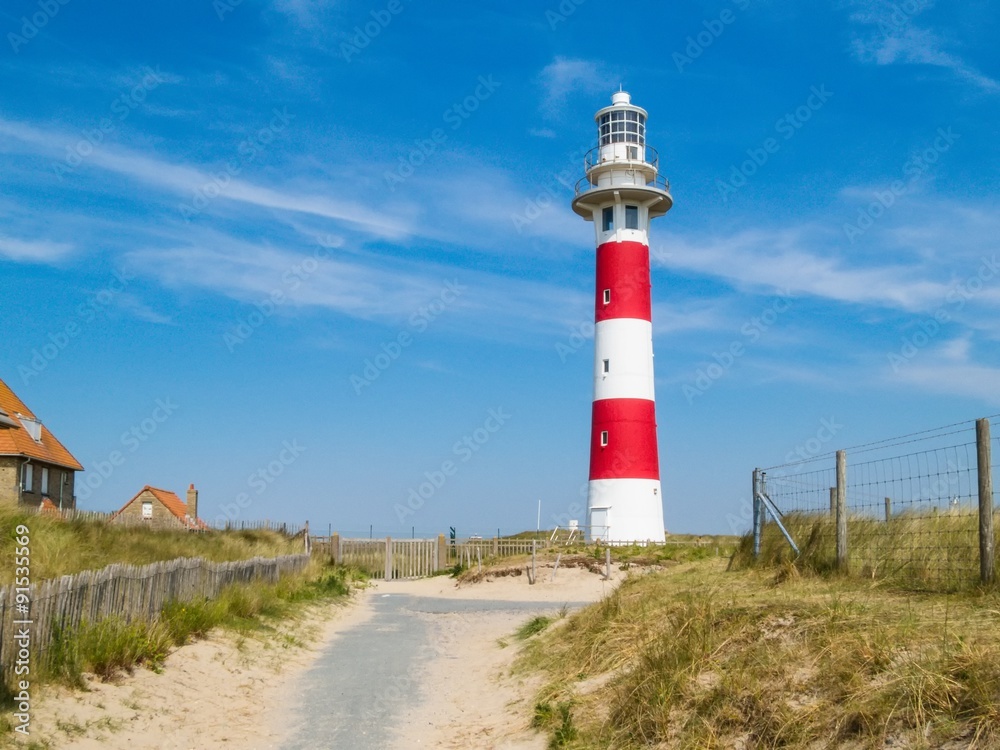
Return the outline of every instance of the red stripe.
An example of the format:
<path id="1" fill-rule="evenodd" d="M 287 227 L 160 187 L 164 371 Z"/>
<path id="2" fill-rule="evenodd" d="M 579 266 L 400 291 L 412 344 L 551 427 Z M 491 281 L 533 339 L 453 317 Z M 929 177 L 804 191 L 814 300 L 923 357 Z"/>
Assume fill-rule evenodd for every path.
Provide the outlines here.
<path id="1" fill-rule="evenodd" d="M 659 473 L 654 402 L 646 399 L 605 399 L 593 402 L 590 480 L 616 478 L 659 479 Z M 608 446 L 601 446 L 603 431 L 608 431 Z"/>
<path id="2" fill-rule="evenodd" d="M 648 246 L 641 242 L 606 242 L 597 248 L 596 265 L 596 301 L 595 318 L 597 322 L 613 318 L 635 318 L 651 322 L 650 275 Z M 610 303 L 604 304 L 605 289 L 611 291 Z"/>

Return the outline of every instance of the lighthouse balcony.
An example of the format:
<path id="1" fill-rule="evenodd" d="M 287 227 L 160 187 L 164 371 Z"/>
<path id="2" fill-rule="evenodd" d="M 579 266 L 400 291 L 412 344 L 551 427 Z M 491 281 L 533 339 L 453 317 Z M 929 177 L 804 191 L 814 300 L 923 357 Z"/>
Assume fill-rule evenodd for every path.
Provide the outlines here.
<path id="1" fill-rule="evenodd" d="M 664 175 L 654 174 L 651 179 L 647 179 L 647 175 L 637 170 L 629 170 L 622 172 L 615 172 L 613 176 L 609 173 L 601 176 L 607 179 L 599 179 L 595 185 L 594 181 L 597 175 L 589 175 L 580 179 L 575 186 L 575 195 L 578 197 L 586 193 L 597 190 L 629 188 L 653 189 L 669 194 L 670 187 L 669 182 Z"/>

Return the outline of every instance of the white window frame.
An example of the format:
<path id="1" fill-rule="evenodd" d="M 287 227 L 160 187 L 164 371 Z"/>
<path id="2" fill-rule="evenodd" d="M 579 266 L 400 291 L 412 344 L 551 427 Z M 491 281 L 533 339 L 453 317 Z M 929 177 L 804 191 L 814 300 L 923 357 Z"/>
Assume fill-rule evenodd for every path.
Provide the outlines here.
<path id="1" fill-rule="evenodd" d="M 640 227 L 640 214 L 638 206 L 626 205 L 625 210 L 624 228 L 627 229 L 638 230 Z M 635 220 L 635 226 L 629 226 L 629 220 L 631 214 Z"/>
<path id="2" fill-rule="evenodd" d="M 25 463 L 22 467 L 22 492 L 29 493 L 33 492 L 33 465 L 30 463 Z"/>
<path id="3" fill-rule="evenodd" d="M 152 501 L 142 501 L 142 519 L 152 519 L 153 515 L 153 505 Z"/>
<path id="4" fill-rule="evenodd" d="M 610 370 L 610 359 L 603 359 L 602 370 L 604 375 L 609 374 Z"/>
<path id="5" fill-rule="evenodd" d="M 610 304 L 611 298 L 611 290 L 612 289 L 608 288 L 603 290 L 603 304 L 606 305 Z"/>
<path id="6" fill-rule="evenodd" d="M 49 495 L 49 469 L 46 467 L 41 467 L 41 484 L 40 491 L 42 495 Z"/>
<path id="7" fill-rule="evenodd" d="M 609 443 L 609 431 L 606 430 L 601 432 L 601 446 L 606 447 Z"/>

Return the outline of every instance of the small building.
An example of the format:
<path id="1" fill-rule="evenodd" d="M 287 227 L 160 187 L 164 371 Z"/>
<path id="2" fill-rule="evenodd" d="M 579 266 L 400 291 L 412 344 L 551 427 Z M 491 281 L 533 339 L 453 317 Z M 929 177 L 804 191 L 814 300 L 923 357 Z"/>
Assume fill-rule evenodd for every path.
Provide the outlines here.
<path id="1" fill-rule="evenodd" d="M 84 468 L 62 444 L 4 382 L 0 379 L 0 505 L 8 507 L 27 506 L 59 511 L 75 509 L 75 473 Z"/>
<path id="2" fill-rule="evenodd" d="M 133 525 L 147 525 L 154 529 L 173 530 L 207 530 L 208 526 L 197 515 L 198 492 L 192 483 L 187 492 L 188 503 L 183 502 L 175 493 L 147 485 L 111 517 L 110 523 Z"/>

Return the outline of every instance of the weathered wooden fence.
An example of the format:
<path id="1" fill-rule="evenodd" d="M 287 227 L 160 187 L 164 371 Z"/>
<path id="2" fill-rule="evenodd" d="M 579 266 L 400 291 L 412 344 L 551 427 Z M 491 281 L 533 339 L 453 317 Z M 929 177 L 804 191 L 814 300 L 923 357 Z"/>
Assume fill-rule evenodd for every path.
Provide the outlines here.
<path id="1" fill-rule="evenodd" d="M 342 538 L 337 534 L 328 537 L 311 536 L 312 553 L 332 558 L 338 563 L 352 566 L 377 579 L 403 579 L 424 577 L 459 563 L 469 566 L 486 561 L 520 555 L 530 555 L 534 544 L 540 551 L 546 544 L 542 541 L 511 539 L 460 540 L 453 543 L 446 541 L 443 534 L 434 539 L 395 539 L 390 537 L 374 539 Z"/>
<path id="2" fill-rule="evenodd" d="M 284 575 L 303 570 L 311 558 L 305 554 L 219 563 L 196 558 L 183 558 L 141 566 L 114 564 L 101 569 L 39 582 L 28 587 L 27 611 L 18 599 L 15 585 L 0 587 L 0 672 L 6 675 L 14 662 L 16 649 L 13 637 L 23 625 L 15 625 L 15 621 L 30 621 L 32 659 L 46 650 L 56 629 L 73 629 L 84 623 L 96 623 L 113 615 L 129 621 L 153 622 L 168 603 L 215 597 L 228 585 L 256 581 L 275 582 Z"/>

